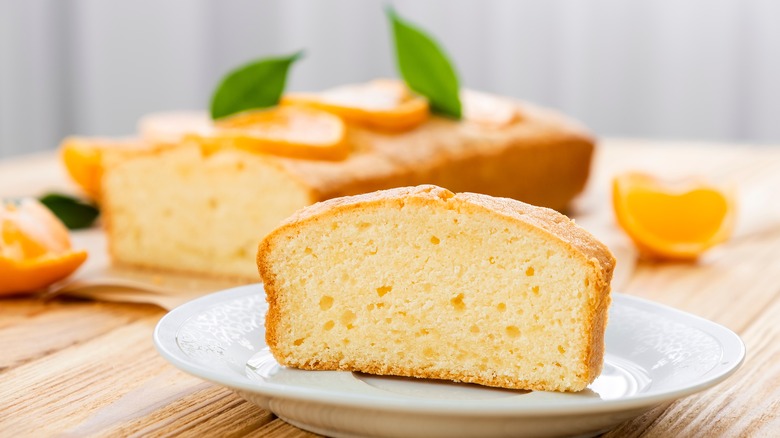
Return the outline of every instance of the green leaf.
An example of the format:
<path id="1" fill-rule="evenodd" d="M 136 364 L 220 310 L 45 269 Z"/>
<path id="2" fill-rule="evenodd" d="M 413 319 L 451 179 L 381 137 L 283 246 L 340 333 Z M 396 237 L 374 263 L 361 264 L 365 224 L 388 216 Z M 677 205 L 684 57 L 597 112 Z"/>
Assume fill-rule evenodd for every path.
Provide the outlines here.
<path id="1" fill-rule="evenodd" d="M 393 30 L 398 67 L 405 82 L 411 89 L 427 98 L 434 112 L 457 119 L 461 119 L 461 104 L 459 96 L 459 83 L 457 75 L 449 59 L 433 38 L 415 26 L 401 18 L 392 7 L 388 7 L 386 11 Z"/>
<path id="2" fill-rule="evenodd" d="M 39 198 L 40 202 L 46 206 L 56 216 L 64 223 L 67 228 L 72 230 L 90 227 L 99 215 L 99 209 L 94 205 L 66 195 L 57 193 L 51 193 Z"/>
<path id="3" fill-rule="evenodd" d="M 212 119 L 219 119 L 242 111 L 265 108 L 277 105 L 284 90 L 288 71 L 293 62 L 300 58 L 303 52 L 297 52 L 292 55 L 260 59 L 244 65 L 228 73 L 221 81 L 212 97 L 210 110 Z"/>

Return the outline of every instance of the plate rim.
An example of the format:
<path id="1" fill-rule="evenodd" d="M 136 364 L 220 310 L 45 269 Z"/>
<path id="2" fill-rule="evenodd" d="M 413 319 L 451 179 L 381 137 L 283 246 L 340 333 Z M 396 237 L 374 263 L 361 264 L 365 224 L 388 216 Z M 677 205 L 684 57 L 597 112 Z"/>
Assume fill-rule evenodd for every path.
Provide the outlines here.
<path id="1" fill-rule="evenodd" d="M 178 369 L 210 382 L 236 390 L 259 394 L 268 397 L 358 409 L 391 410 L 398 412 L 427 415 L 436 414 L 467 416 L 523 416 L 591 414 L 642 408 L 656 405 L 691 395 L 717 385 L 736 372 L 745 361 L 746 347 L 739 335 L 722 325 L 693 314 L 643 298 L 612 292 L 613 302 L 627 303 L 646 310 L 661 311 L 673 315 L 674 320 L 705 332 L 719 340 L 723 353 L 721 360 L 711 369 L 705 372 L 690 384 L 671 390 L 642 393 L 615 399 L 585 402 L 541 405 L 492 404 L 482 399 L 479 406 L 459 401 L 435 399 L 412 402 L 400 399 L 384 399 L 374 396 L 350 393 L 335 395 L 326 389 L 293 387 L 273 382 L 262 382 L 226 375 L 192 360 L 179 348 L 170 348 L 178 345 L 176 338 L 179 329 L 193 314 L 195 309 L 204 309 L 222 302 L 265 293 L 261 282 L 218 291 L 184 303 L 171 310 L 158 321 L 153 334 L 154 345 L 160 355 Z"/>

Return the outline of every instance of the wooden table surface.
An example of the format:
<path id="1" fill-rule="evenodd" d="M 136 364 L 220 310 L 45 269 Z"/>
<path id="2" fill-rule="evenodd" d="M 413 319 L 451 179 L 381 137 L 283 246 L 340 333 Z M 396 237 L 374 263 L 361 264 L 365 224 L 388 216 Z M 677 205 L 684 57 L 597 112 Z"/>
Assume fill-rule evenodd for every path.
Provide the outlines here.
<path id="1" fill-rule="evenodd" d="M 619 286 L 619 291 L 670 305 L 725 325 L 740 334 L 747 346 L 747 360 L 737 373 L 714 388 L 655 409 L 616 428 L 604 436 L 780 436 L 780 210 L 780 148 L 692 143 L 660 143 L 609 139 L 601 144 L 588 191 L 578 200 L 574 214 L 585 222 L 614 228 L 608 196 L 610 177 L 619 170 L 642 169 L 671 177 L 699 173 L 736 186 L 740 197 L 740 212 L 737 236 L 696 263 L 637 264 L 630 278 Z M 47 301 L 23 298 L 0 299 L 0 436 L 166 436 L 170 435 L 299 437 L 312 435 L 285 423 L 227 390 L 178 371 L 157 354 L 152 343 L 152 330 L 165 311 L 155 305 L 99 302 L 62 298 Z M 38 194 L 47 189 L 68 186 L 53 154 L 0 161 L 0 196 Z"/>

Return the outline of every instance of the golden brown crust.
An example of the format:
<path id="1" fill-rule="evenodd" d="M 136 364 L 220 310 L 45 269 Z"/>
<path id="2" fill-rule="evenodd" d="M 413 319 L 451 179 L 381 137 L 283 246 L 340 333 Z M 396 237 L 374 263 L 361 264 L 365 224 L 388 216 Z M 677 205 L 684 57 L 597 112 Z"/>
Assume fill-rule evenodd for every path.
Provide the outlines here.
<path id="1" fill-rule="evenodd" d="M 447 207 L 466 212 L 480 209 L 499 214 L 507 219 L 527 226 L 532 232 L 543 233 L 548 240 L 558 241 L 591 267 L 589 278 L 598 294 L 588 299 L 587 320 L 591 326 L 583 327 L 586 357 L 582 357 L 578 363 L 585 364 L 580 377 L 583 383 L 579 388 L 562 388 L 555 382 L 530 382 L 498 377 L 489 379 L 441 370 L 432 371 L 400 368 L 391 364 L 377 363 L 354 363 L 347 361 L 290 362 L 286 357 L 276 357 L 284 365 L 313 370 L 317 369 L 361 371 L 373 374 L 384 374 L 426 378 L 445 379 L 499 387 L 544 390 L 582 390 L 601 373 L 604 350 L 604 335 L 610 298 L 610 284 L 615 260 L 608 248 L 564 215 L 550 209 L 532 206 L 515 200 L 470 193 L 454 194 L 448 190 L 430 185 L 413 187 L 406 187 L 347 197 L 330 199 L 302 209 L 286 220 L 260 243 L 257 256 L 258 271 L 265 287 L 269 309 L 266 319 L 266 342 L 274 353 L 279 341 L 277 330 L 282 317 L 277 304 L 280 292 L 277 288 L 275 275 L 268 257 L 276 245 L 283 245 L 278 239 L 282 236 L 292 239 L 311 223 L 350 211 L 358 211 L 372 205 L 383 204 L 395 204 L 402 206 L 408 203 L 437 204 L 445 202 Z"/>
<path id="2" fill-rule="evenodd" d="M 594 139 L 579 124 L 555 112 L 517 101 L 519 112 L 523 115 L 519 121 L 502 128 L 486 127 L 465 121 L 455 121 L 435 116 L 417 129 L 402 133 L 384 133 L 351 126 L 349 136 L 354 148 L 349 158 L 340 162 L 327 162 L 278 158 L 282 166 L 291 174 L 316 190 L 320 200 L 403 186 L 434 184 L 447 187 L 457 192 L 468 191 L 518 199 L 531 204 L 563 209 L 573 197 L 582 191 L 589 175 Z"/>

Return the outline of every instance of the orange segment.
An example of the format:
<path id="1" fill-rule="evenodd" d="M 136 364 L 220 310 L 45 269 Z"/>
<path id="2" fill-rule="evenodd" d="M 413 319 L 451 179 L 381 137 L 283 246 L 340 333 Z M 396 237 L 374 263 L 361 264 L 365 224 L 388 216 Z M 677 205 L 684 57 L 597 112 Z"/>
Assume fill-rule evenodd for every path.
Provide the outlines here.
<path id="1" fill-rule="evenodd" d="M 77 269 L 87 259 L 87 253 L 83 251 L 70 251 L 57 255 L 47 255 L 27 261 L 21 261 L 0 257 L 0 278 L 4 278 L 0 285 L 0 295 L 7 295 L 26 292 L 32 292 L 43 288 L 65 278 Z"/>
<path id="2" fill-rule="evenodd" d="M 311 108 L 299 107 L 277 107 L 269 110 L 245 112 L 216 122 L 215 132 L 211 138 L 206 137 L 204 141 L 251 151 L 295 158 L 318 160 L 340 160 L 346 158 L 349 152 L 344 123 L 340 118 L 327 112 Z"/>
<path id="3" fill-rule="evenodd" d="M 73 180 L 86 194 L 95 199 L 100 195 L 100 183 L 102 176 L 102 160 L 103 150 L 109 148 L 138 146 L 138 142 L 134 140 L 121 140 L 115 139 L 70 137 L 64 140 L 60 147 L 60 155 L 67 172 Z"/>
<path id="4" fill-rule="evenodd" d="M 32 291 L 39 289 L 66 277 L 81 265 L 87 257 L 86 251 L 72 251 L 67 228 L 47 209 L 35 199 L 25 199 L 18 203 L 8 202 L 0 203 L 0 280 L 0 295 Z"/>
<path id="5" fill-rule="evenodd" d="M 688 260 L 696 258 L 706 250 L 728 239 L 733 229 L 735 213 L 733 196 L 726 191 L 701 181 L 689 181 L 681 185 L 666 184 L 649 175 L 638 173 L 628 173 L 616 177 L 613 182 L 613 205 L 618 222 L 632 239 L 645 256 L 652 258 Z"/>
<path id="6" fill-rule="evenodd" d="M 339 87 L 319 93 L 288 93 L 282 97 L 281 105 L 289 106 L 293 105 L 304 106 L 320 109 L 337 115 L 354 124 L 382 130 L 395 131 L 403 131 L 412 129 L 427 120 L 429 113 L 429 109 L 427 100 L 410 92 L 402 82 L 390 80 L 376 80 L 366 84 L 350 85 Z"/>
<path id="7" fill-rule="evenodd" d="M 463 108 L 463 118 L 468 121 L 484 126 L 492 128 L 499 128 L 507 126 L 516 121 L 519 117 L 518 109 L 516 104 L 508 99 L 485 93 L 469 90 L 462 90 L 460 94 L 461 101 Z"/>

